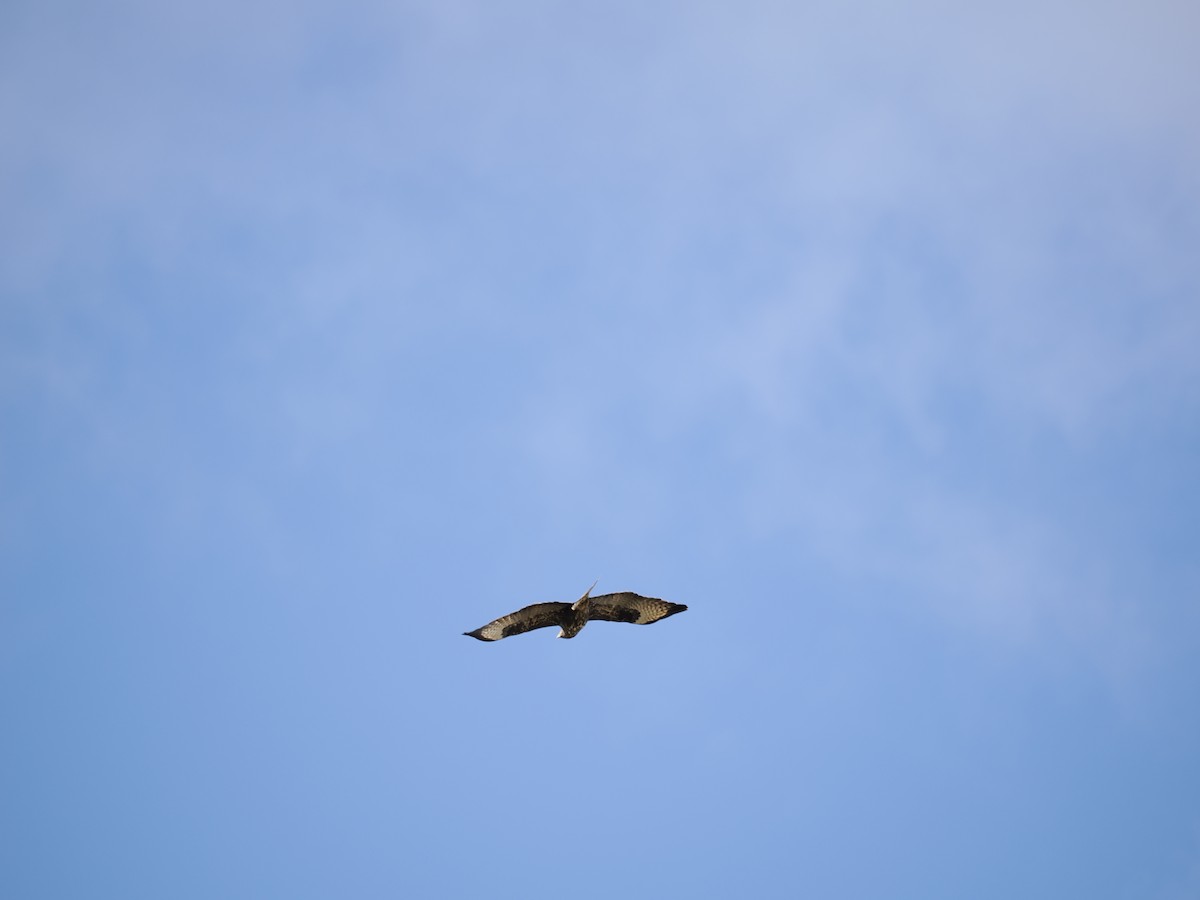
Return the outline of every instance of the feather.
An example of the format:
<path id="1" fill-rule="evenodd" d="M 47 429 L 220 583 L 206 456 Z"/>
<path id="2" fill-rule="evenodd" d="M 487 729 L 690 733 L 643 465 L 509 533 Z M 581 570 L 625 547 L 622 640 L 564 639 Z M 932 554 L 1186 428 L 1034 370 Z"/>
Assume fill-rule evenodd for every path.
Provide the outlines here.
<path id="1" fill-rule="evenodd" d="M 649 624 L 686 610 L 688 606 L 628 592 L 620 592 L 590 597 L 590 589 L 574 604 L 558 602 L 533 604 L 494 620 L 476 630 L 463 633 L 482 641 L 494 641 L 540 628 L 558 625 L 560 629 L 559 637 L 570 638 L 575 636 L 588 621 L 596 620 L 637 624 Z"/>

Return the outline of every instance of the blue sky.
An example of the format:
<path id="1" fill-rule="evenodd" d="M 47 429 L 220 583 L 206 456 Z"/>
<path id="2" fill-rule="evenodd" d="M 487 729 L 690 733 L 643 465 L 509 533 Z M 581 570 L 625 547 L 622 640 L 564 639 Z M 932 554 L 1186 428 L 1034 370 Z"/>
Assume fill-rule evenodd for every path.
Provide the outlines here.
<path id="1" fill-rule="evenodd" d="M 1195 898 L 1200 890 L 1200 146 L 1199 15 L 1185 3 L 461 3 L 5 3 L 0 20 L 0 717 L 0 885 L 10 897 L 498 897 Z M 528 602 L 574 599 L 597 577 L 599 591 L 632 589 L 691 607 L 650 629 L 597 623 L 568 643 L 545 631 L 485 646 L 460 634 Z"/>

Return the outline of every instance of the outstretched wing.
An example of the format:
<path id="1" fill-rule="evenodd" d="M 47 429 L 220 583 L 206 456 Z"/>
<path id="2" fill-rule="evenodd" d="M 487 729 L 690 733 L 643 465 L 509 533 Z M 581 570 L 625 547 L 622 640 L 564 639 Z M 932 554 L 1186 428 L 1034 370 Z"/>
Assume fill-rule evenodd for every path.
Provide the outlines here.
<path id="1" fill-rule="evenodd" d="M 640 624 L 649 624 L 669 616 L 686 610 L 688 606 L 669 602 L 655 598 L 645 597 L 632 592 L 621 592 L 602 595 L 591 598 L 589 620 L 599 620 Z"/>
<path id="2" fill-rule="evenodd" d="M 550 602 L 531 605 L 499 618 L 473 631 L 464 634 L 482 641 L 495 641 L 507 637 L 540 628 L 559 624 L 563 612 L 571 607 L 570 603 Z"/>

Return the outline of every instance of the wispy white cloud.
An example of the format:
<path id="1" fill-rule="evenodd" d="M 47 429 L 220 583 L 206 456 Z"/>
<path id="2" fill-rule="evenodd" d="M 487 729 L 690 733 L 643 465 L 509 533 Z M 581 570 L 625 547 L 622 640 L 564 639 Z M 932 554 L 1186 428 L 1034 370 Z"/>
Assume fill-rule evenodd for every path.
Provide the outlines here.
<path id="1" fill-rule="evenodd" d="M 0 103 L 12 128 L 1 155 L 5 243 L 14 249 L 1 284 L 26 321 L 49 322 L 38 306 L 52 296 L 60 318 L 4 372 L 9 385 L 80 394 L 110 430 L 152 428 L 106 394 L 110 353 L 150 346 L 162 305 L 194 283 L 222 313 L 227 369 L 205 369 L 238 422 L 262 416 L 297 460 L 373 438 L 399 384 L 427 377 L 433 404 L 442 372 L 420 372 L 410 352 L 436 337 L 453 372 L 489 346 L 512 382 L 500 395 L 513 424 L 487 432 L 541 475 L 546 507 L 565 516 L 587 504 L 616 533 L 636 503 L 651 534 L 707 479 L 731 529 L 791 531 L 845 570 L 864 563 L 907 583 L 934 611 L 1019 640 L 1070 633 L 1099 647 L 1121 641 L 1129 611 L 1117 559 L 1086 565 L 1109 546 L 1057 510 L 991 484 L 1041 441 L 1069 460 L 1139 428 L 1165 428 L 1196 415 L 1200 215 L 1199 67 L 1187 37 L 1196 15 L 1180 4 L 964 7 L 932 2 L 901 10 L 890 5 L 686 4 L 663 16 L 639 7 L 595 9 L 588 41 L 578 41 L 578 15 L 541 2 L 498 10 L 485 4 L 219 6 L 177 11 L 131 5 L 110 21 L 23 13 L 0 63 Z M 81 308 L 129 318 L 138 337 L 79 347 Z M 132 299 L 124 293 L 131 267 L 153 288 Z M 696 457 L 713 470 L 679 474 Z"/>

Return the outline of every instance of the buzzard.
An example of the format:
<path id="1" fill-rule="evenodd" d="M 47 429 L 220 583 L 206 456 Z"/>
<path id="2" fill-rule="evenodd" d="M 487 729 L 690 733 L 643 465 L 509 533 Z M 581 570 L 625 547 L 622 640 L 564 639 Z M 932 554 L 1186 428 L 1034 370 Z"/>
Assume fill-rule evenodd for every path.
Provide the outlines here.
<path id="1" fill-rule="evenodd" d="M 533 604 L 497 619 L 475 630 L 463 634 L 484 641 L 494 641 L 543 627 L 559 626 L 558 638 L 574 638 L 589 620 L 599 620 L 640 624 L 648 624 L 686 610 L 688 606 L 642 596 L 632 592 L 620 592 L 590 597 L 594 583 L 576 603 L 554 602 Z"/>

